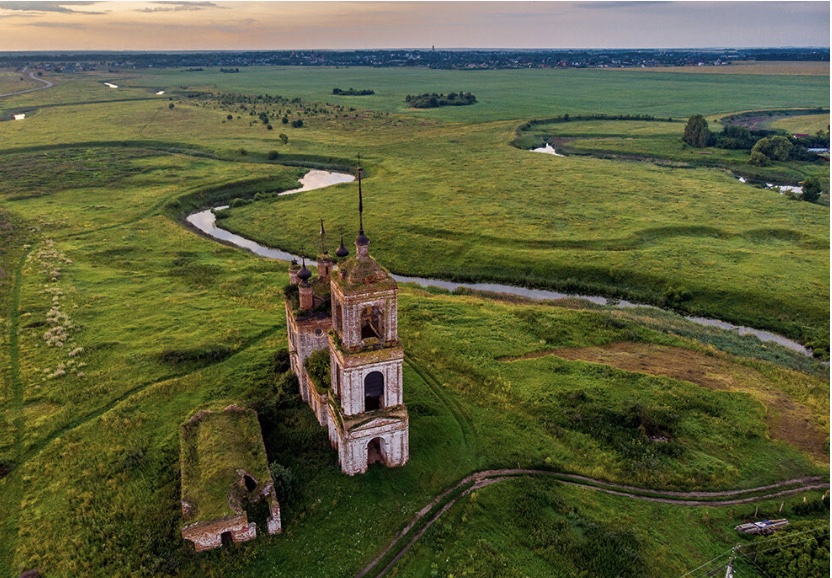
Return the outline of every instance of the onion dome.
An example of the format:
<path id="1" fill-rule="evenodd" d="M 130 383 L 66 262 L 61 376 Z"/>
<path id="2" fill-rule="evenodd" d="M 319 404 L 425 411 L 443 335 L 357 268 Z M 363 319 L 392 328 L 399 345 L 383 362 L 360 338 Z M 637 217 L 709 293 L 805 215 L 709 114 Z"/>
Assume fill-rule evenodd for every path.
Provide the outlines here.
<path id="1" fill-rule="evenodd" d="M 364 234 L 363 228 L 362 230 L 360 230 L 358 235 L 356 238 L 356 244 L 362 246 L 368 246 L 370 241 L 369 242 L 369 238 Z"/>
<path id="2" fill-rule="evenodd" d="M 305 263 L 305 259 L 304 259 L 302 268 L 300 270 L 297 274 L 298 277 L 301 281 L 306 282 L 312 277 L 311 271 L 306 267 Z"/>
<path id="3" fill-rule="evenodd" d="M 291 269 L 294 270 L 300 269 L 300 265 L 298 263 L 296 259 L 292 259 L 290 266 Z"/>
<path id="4" fill-rule="evenodd" d="M 349 251 L 345 246 L 343 242 L 343 234 L 341 237 L 341 242 L 339 247 L 336 251 L 336 255 L 337 257 L 342 259 L 348 256 L 349 255 Z"/>

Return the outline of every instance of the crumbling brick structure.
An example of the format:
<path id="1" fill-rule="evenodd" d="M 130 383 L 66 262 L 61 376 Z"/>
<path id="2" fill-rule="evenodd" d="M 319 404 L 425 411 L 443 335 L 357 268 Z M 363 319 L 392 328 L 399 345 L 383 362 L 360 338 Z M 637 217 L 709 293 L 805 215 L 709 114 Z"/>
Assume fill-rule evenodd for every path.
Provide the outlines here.
<path id="1" fill-rule="evenodd" d="M 264 498 L 270 507 L 267 528 L 269 535 L 281 532 L 280 511 L 267 461 L 261 432 L 256 412 L 231 405 L 220 412 L 204 411 L 197 413 L 180 427 L 181 504 L 183 516 L 182 538 L 192 541 L 197 552 L 222 546 L 226 542 L 243 542 L 256 538 L 256 523 L 249 522 L 244 507 L 246 502 L 256 502 Z"/>
<path id="2" fill-rule="evenodd" d="M 347 259 L 349 252 L 342 242 L 336 253 L 339 262 L 336 268 L 326 249 L 323 222 L 321 226 L 322 249 L 318 259 L 318 279 L 313 279 L 304 259 L 301 269 L 295 261 L 290 267 L 290 284 L 286 292 L 286 315 L 291 365 L 298 377 L 301 395 L 314 411 L 319 423 L 327 428 L 331 444 L 338 450 L 338 460 L 343 472 L 352 475 L 365 472 L 371 463 L 380 462 L 390 467 L 403 466 L 409 460 L 409 418 L 403 399 L 402 365 L 404 354 L 398 339 L 397 312 L 397 283 L 387 271 L 369 255 L 369 241 L 363 230 L 361 171 L 359 167 L 359 233 L 355 241 L 356 257 Z M 328 384 L 317 383 L 306 369 L 306 362 L 313 351 L 329 349 L 330 379 Z"/>

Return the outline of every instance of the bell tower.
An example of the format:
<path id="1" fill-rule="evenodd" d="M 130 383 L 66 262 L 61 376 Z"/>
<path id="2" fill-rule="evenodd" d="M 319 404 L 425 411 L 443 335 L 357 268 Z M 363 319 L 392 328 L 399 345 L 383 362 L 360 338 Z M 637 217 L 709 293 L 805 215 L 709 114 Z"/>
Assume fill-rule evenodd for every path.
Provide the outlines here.
<path id="1" fill-rule="evenodd" d="M 403 465 L 409 460 L 408 415 L 403 401 L 402 380 L 403 350 L 399 344 L 397 321 L 397 284 L 390 274 L 369 255 L 369 238 L 364 233 L 362 175 L 360 166 L 358 172 L 359 204 L 359 231 L 355 241 L 356 257 L 343 261 L 331 275 L 330 288 L 333 329 L 330 339 L 331 382 L 334 395 L 330 403 L 330 440 L 338 446 L 340 464 L 343 471 L 351 475 L 364 472 L 369 464 L 379 461 L 390 467 Z M 342 243 L 336 254 L 340 257 L 348 254 Z"/>

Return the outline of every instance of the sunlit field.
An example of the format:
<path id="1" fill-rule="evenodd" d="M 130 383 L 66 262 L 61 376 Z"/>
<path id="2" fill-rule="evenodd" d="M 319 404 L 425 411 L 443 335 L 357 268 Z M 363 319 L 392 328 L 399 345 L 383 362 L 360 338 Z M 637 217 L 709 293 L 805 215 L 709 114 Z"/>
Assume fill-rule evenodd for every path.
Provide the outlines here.
<path id="1" fill-rule="evenodd" d="M 171 70 L 45 75 L 56 87 L 0 100 L 0 118 L 25 109 L 26 120 L 0 122 L 0 339 L 3 377 L 0 404 L 0 578 L 38 568 L 44 576 L 355 576 L 428 502 L 473 472 L 504 467 L 574 474 L 647 492 L 735 491 L 816 475 L 828 479 L 829 401 L 828 371 L 829 317 L 829 209 L 739 181 L 748 154 L 727 150 L 704 156 L 680 143 L 685 119 L 695 113 L 715 120 L 736 111 L 829 107 L 828 72 L 779 65 L 748 74 L 582 70 L 450 71 L 375 69 L 251 68 L 236 74 Z M 333 252 L 342 233 L 348 247 L 357 230 L 355 183 L 279 198 L 310 167 L 353 171 L 359 153 L 364 167 L 364 220 L 372 254 L 392 272 L 453 280 L 490 281 L 630 299 L 664 309 L 599 306 L 575 299 L 541 303 L 400 285 L 398 330 L 405 350 L 404 399 L 410 414 L 411 462 L 398 470 L 376 466 L 354 479 L 341 474 L 325 434 L 274 357 L 287 346 L 283 299 L 287 262 L 271 261 L 203 237 L 184 225 L 184 215 L 199 208 L 231 203 L 221 225 L 278 248 L 315 255 L 321 217 Z M 743 521 L 781 515 L 828 546 L 828 496 L 810 491 L 734 505 L 659 504 L 577 488 L 536 473 L 502 481 L 461 497 L 392 569 L 396 576 L 611 576 L 677 576 L 721 556 L 739 542 L 763 551 L 766 538 L 740 538 L 732 528 Z M 269 460 L 288 468 L 282 501 L 284 534 L 197 555 L 180 537 L 179 424 L 201 409 L 234 402 L 258 410 Z M 696 314 L 775 331 L 815 349 L 815 358 L 732 332 L 693 324 L 679 313 Z M 407 93 L 471 91 L 477 104 L 431 110 L 408 110 Z M 828 179 L 828 163 L 775 163 L 757 176 L 797 181 L 816 174 Z M 574 120 L 517 131 L 525 122 L 567 114 L 650 114 L 661 121 Z M 828 113 L 777 120 L 771 127 L 810 133 L 827 127 Z M 778 561 L 742 565 L 744 576 L 774 576 Z M 7 70 L 0 75 L 0 93 L 26 83 Z M 375 90 L 372 96 L 334 97 L 333 87 Z M 548 137 L 565 157 L 529 152 Z M 812 553 L 817 567 L 828 576 L 828 558 Z"/>

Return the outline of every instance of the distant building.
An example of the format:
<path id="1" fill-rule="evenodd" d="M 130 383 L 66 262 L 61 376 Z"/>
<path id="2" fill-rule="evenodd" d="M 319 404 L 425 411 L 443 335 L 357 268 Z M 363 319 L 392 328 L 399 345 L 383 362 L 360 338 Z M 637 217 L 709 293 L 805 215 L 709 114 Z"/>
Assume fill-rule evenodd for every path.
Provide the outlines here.
<path id="1" fill-rule="evenodd" d="M 352 475 L 365 472 L 370 464 L 379 462 L 391 467 L 404 465 L 409 460 L 409 416 L 403 401 L 402 365 L 404 354 L 398 340 L 397 321 L 397 284 L 390 274 L 369 255 L 369 240 L 363 230 L 363 201 L 361 187 L 361 168 L 358 173 L 360 227 L 355 243 L 356 256 L 351 259 L 342 239 L 336 254 L 337 266 L 326 250 L 323 221 L 321 225 L 322 252 L 318 257 L 318 277 L 314 280 L 304 260 L 301 266 L 295 262 L 289 267 L 290 284 L 286 292 L 286 315 L 291 365 L 298 377 L 301 396 L 312 408 L 320 424 L 327 428 L 331 445 L 338 450 L 338 462 L 343 472 Z M 330 384 L 324 384 L 307 370 L 307 361 L 314 352 L 328 349 Z"/>

